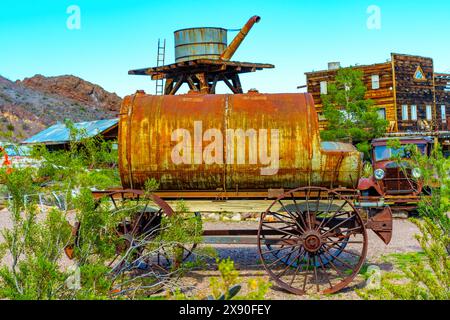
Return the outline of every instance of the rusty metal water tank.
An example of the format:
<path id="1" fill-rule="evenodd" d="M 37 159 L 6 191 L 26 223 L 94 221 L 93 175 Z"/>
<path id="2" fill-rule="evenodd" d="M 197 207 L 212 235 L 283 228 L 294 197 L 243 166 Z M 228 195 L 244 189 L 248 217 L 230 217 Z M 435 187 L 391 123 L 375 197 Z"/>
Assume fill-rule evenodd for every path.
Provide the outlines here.
<path id="1" fill-rule="evenodd" d="M 207 28 L 191 28 L 179 30 L 174 32 L 175 40 L 175 58 L 176 62 L 190 61 L 197 59 L 213 59 L 218 60 L 227 47 L 227 30 L 222 28 L 213 28 L 209 27 Z"/>
<path id="2" fill-rule="evenodd" d="M 347 149 L 332 145 L 322 145 L 320 141 L 318 120 L 312 96 L 308 94 L 262 94 L 254 92 L 248 94 L 230 95 L 213 95 L 193 94 L 169 96 L 157 96 L 138 93 L 124 98 L 120 114 L 119 131 L 119 168 L 123 188 L 143 189 L 146 180 L 153 178 L 160 182 L 160 191 L 213 191 L 218 189 L 227 190 L 263 190 L 281 188 L 293 188 L 311 185 L 328 187 L 333 186 L 354 187 L 358 180 L 361 167 L 361 156 L 351 144 Z M 251 130 L 258 132 L 258 141 L 267 136 L 262 134 L 266 130 L 279 131 L 279 141 L 276 145 L 279 154 L 276 172 L 272 175 L 263 175 L 261 169 L 266 167 L 261 158 L 261 146 L 256 150 L 249 140 L 239 149 L 237 141 L 225 139 L 229 130 L 236 132 L 240 129 L 244 132 Z M 221 133 L 223 144 L 216 150 L 233 150 L 232 161 L 207 163 L 205 156 L 212 139 L 207 133 L 211 128 Z M 189 161 L 185 163 L 174 163 L 173 152 L 178 144 L 173 135 L 179 129 L 189 136 L 189 148 L 183 149 Z M 241 149 L 245 158 L 243 163 L 239 163 L 238 156 Z M 197 135 L 196 124 L 201 123 L 201 131 Z M 269 153 L 275 152 L 271 143 Z M 257 161 L 251 164 L 251 155 Z"/>

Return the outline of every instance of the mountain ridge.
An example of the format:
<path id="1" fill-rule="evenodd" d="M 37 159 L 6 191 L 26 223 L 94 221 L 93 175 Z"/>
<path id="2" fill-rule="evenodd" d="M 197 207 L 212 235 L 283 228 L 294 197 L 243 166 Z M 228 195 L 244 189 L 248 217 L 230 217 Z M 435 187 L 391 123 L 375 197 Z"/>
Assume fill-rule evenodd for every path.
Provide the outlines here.
<path id="1" fill-rule="evenodd" d="M 72 75 L 67 75 L 52 77 L 46 77 L 39 74 L 22 80 L 12 81 L 0 75 L 0 141 L 8 141 L 19 142 L 56 123 L 69 119 L 75 122 L 100 120 L 114 118 L 118 116 L 122 99 L 117 94 L 106 91 L 102 87 Z"/>

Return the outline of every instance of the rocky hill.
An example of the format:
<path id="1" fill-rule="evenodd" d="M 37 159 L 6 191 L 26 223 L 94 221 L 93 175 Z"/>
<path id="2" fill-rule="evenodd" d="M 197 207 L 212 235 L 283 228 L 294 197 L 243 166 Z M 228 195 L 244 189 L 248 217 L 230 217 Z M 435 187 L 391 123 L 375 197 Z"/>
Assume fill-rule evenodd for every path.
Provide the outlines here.
<path id="1" fill-rule="evenodd" d="M 0 76 L 0 141 L 5 140 L 20 141 L 56 123 L 69 119 L 75 122 L 113 118 L 117 116 L 120 108 L 121 98 L 114 93 L 109 93 L 99 86 L 73 76 L 45 77 L 40 74 L 33 77 L 14 82 Z"/>

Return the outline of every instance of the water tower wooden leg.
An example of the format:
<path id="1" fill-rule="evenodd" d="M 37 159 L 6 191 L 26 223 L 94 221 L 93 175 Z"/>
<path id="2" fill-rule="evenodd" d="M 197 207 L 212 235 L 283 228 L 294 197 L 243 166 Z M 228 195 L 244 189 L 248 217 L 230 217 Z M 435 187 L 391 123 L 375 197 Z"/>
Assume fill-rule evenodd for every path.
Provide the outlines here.
<path id="1" fill-rule="evenodd" d="M 190 88 L 190 90 L 199 91 L 199 89 L 197 85 L 192 78 L 191 74 L 190 76 L 189 74 L 187 77 L 187 82 Z"/>
<path id="2" fill-rule="evenodd" d="M 240 93 L 233 85 L 225 75 L 222 75 L 222 78 L 225 83 L 234 94 L 236 94 Z"/>
<path id="3" fill-rule="evenodd" d="M 233 85 L 238 93 L 243 93 L 243 91 L 239 76 L 240 75 L 236 74 L 231 78 Z"/>
<path id="4" fill-rule="evenodd" d="M 199 73 L 195 75 L 198 78 L 200 86 L 200 92 L 203 93 L 208 94 L 210 90 L 208 80 L 207 82 L 207 77 L 205 73 Z"/>
<path id="5" fill-rule="evenodd" d="M 174 79 L 170 78 L 166 80 L 164 93 L 165 95 L 169 95 L 173 88 L 174 83 Z"/>
<path id="6" fill-rule="evenodd" d="M 185 75 L 181 75 L 175 80 L 176 82 L 176 83 L 169 94 L 170 95 L 175 95 L 176 93 L 184 82 L 186 81 L 186 79 Z"/>
<path id="7" fill-rule="evenodd" d="M 210 92 L 211 94 L 215 94 L 216 88 L 217 83 L 220 77 L 218 76 L 220 75 L 215 75 L 213 79 L 213 80 L 212 84 L 210 88 Z"/>

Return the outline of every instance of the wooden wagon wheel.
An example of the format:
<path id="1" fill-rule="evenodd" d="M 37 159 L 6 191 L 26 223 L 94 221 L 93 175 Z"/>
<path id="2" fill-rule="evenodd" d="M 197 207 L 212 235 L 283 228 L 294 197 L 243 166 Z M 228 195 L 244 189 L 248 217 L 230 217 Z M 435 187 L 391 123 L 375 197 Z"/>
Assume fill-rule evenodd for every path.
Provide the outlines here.
<path id="1" fill-rule="evenodd" d="M 315 187 L 305 187 L 287 192 L 275 200 L 261 218 L 258 233 L 258 246 L 260 257 L 264 267 L 273 280 L 281 287 L 295 294 L 319 293 L 326 294 L 334 293 L 344 288 L 355 278 L 365 261 L 367 249 L 367 235 L 365 225 L 359 213 L 350 200 L 334 191 L 325 188 Z"/>
<path id="2" fill-rule="evenodd" d="M 181 261 L 174 261 L 174 257 L 169 255 L 166 243 L 155 243 L 154 241 L 163 231 L 161 222 L 164 216 L 169 217 L 175 214 L 171 207 L 163 200 L 155 195 L 146 195 L 143 191 L 137 190 L 119 190 L 106 194 L 100 199 L 99 204 L 106 206 L 109 210 L 110 214 L 120 217 L 119 222 L 114 232 L 118 238 L 116 246 L 116 255 L 109 265 L 112 267 L 113 271 L 118 271 L 138 269 L 144 270 L 148 268 L 150 264 L 158 264 L 162 267 L 167 269 L 174 264 L 185 261 L 192 253 L 196 246 L 196 244 L 181 247 L 182 251 Z M 155 249 L 158 251 L 155 255 Z"/>

